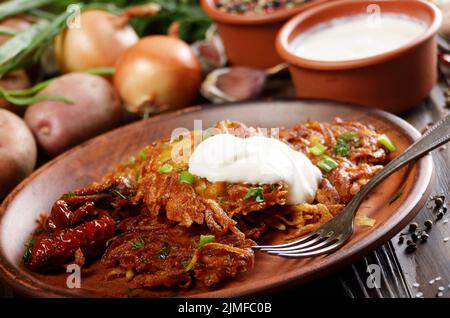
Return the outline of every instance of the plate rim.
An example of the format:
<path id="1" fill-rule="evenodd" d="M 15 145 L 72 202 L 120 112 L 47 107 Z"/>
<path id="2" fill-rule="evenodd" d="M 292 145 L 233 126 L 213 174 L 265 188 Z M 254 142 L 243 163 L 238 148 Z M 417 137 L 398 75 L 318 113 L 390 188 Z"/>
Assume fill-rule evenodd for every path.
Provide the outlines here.
<path id="1" fill-rule="evenodd" d="M 237 297 L 262 294 L 268 291 L 280 290 L 310 282 L 321 274 L 320 271 L 332 270 L 328 273 L 334 272 L 338 269 L 367 254 L 367 250 L 372 250 L 383 244 L 409 223 L 417 214 L 425 202 L 431 190 L 434 167 L 431 155 L 427 155 L 415 163 L 419 172 L 410 192 L 421 194 L 413 198 L 409 197 L 402 205 L 397 208 L 396 214 L 390 218 L 388 223 L 384 224 L 359 241 L 351 248 L 341 252 L 337 263 L 329 258 L 324 258 L 323 264 L 304 274 L 286 278 L 261 287 L 257 285 L 239 292 L 224 294 L 220 289 L 187 296 L 191 297 Z M 3 219 L 9 205 L 20 192 L 35 178 L 56 163 L 105 136 L 140 125 L 150 125 L 154 122 L 178 117 L 184 114 L 213 110 L 217 108 L 224 108 L 233 107 L 237 105 L 289 103 L 295 102 L 308 105 L 318 103 L 333 104 L 333 106 L 346 108 L 388 119 L 391 123 L 400 128 L 409 137 L 416 139 L 422 135 L 416 128 L 401 118 L 391 113 L 379 109 L 367 108 L 349 103 L 330 101 L 318 99 L 279 98 L 239 102 L 223 103 L 218 105 L 212 104 L 197 105 L 163 113 L 119 127 L 88 140 L 74 147 L 41 166 L 37 169 L 12 190 L 0 205 L 0 230 L 2 225 Z M 13 289 L 22 295 L 34 297 L 102 297 L 87 292 L 78 294 L 69 292 L 59 288 L 47 288 L 29 279 L 4 257 L 3 250 L 0 249 L 0 279 Z M 363 245 L 357 246 L 361 241 L 365 241 Z M 366 238 L 374 236 L 372 240 Z"/>

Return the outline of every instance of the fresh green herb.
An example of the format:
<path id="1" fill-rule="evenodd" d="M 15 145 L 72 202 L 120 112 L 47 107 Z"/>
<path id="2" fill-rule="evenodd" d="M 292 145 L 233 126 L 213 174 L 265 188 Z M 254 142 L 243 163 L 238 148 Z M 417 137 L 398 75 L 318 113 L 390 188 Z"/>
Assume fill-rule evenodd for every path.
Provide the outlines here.
<path id="1" fill-rule="evenodd" d="M 13 0 L 11 1 L 7 1 L 0 4 L 0 20 L 3 20 L 8 17 L 15 15 L 19 13 L 25 12 L 30 10 L 36 8 L 56 2 L 56 0 Z"/>
<path id="2" fill-rule="evenodd" d="M 384 134 L 383 134 L 378 137 L 378 142 L 383 146 L 389 151 L 392 152 L 396 151 L 396 147 L 394 143 L 390 140 L 388 136 Z"/>
<path id="3" fill-rule="evenodd" d="M 25 243 L 25 251 L 23 256 L 22 259 L 25 264 L 29 263 L 29 262 L 31 259 L 31 251 L 37 240 L 37 238 L 35 237 L 33 237 Z"/>
<path id="4" fill-rule="evenodd" d="M 0 90 L 0 97 L 2 97 L 6 100 L 12 104 L 20 106 L 25 106 L 33 104 L 42 101 L 46 100 L 61 101 L 67 104 L 73 104 L 73 101 L 69 99 L 64 96 L 58 95 L 44 95 L 32 96 L 16 97 L 11 95 L 8 91 L 1 89 Z"/>
<path id="5" fill-rule="evenodd" d="M 188 184 L 193 184 L 194 180 L 194 176 L 186 170 L 181 172 L 179 178 L 180 182 Z"/>
<path id="6" fill-rule="evenodd" d="M 317 144 L 314 146 L 309 148 L 310 151 L 313 155 L 318 156 L 322 155 L 327 149 L 327 147 L 321 144 Z"/>
<path id="7" fill-rule="evenodd" d="M 211 21 L 209 17 L 205 15 L 199 4 L 199 0 L 152 0 L 151 2 L 157 3 L 161 6 L 161 10 L 155 16 L 149 17 L 136 17 L 132 19 L 131 24 L 139 35 L 140 36 L 151 34 L 167 34 L 167 30 L 173 22 L 179 22 L 179 37 L 189 43 L 204 39 L 207 30 L 211 25 Z M 118 6 L 122 6 L 119 2 L 115 1 Z M 129 5 L 126 0 L 123 5 Z"/>
<path id="8" fill-rule="evenodd" d="M 264 196 L 264 189 L 261 187 L 252 187 L 250 188 L 249 188 L 245 196 L 244 195 L 244 200 L 246 200 L 252 197 L 256 198 L 255 199 L 255 202 L 260 203 L 265 201 Z"/>
<path id="9" fill-rule="evenodd" d="M 360 146 L 360 142 L 358 137 L 356 133 L 352 132 L 345 132 L 338 137 L 335 145 L 334 145 L 333 149 L 336 153 L 337 154 L 344 157 L 348 156 L 350 149 L 352 145 L 356 147 Z"/>
<path id="10" fill-rule="evenodd" d="M 17 31 L 11 28 L 3 26 L 0 26 L 0 35 L 7 36 L 15 36 L 17 33 Z"/>
<path id="11" fill-rule="evenodd" d="M 64 194 L 61 196 L 65 199 L 75 197 L 77 194 L 74 192 L 69 192 Z"/>
<path id="12" fill-rule="evenodd" d="M 18 33 L 0 46 L 0 77 L 12 71 L 37 62 L 45 50 L 52 44 L 54 39 L 66 26 L 66 20 L 74 13 L 70 12 L 63 12 L 54 19 L 49 22 L 41 22 L 36 24 L 25 30 Z"/>
<path id="13" fill-rule="evenodd" d="M 403 195 L 404 188 L 402 188 L 395 194 L 394 195 L 389 202 L 389 205 L 393 204 L 396 201 Z"/>
<path id="14" fill-rule="evenodd" d="M 94 75 L 104 76 L 107 75 L 113 75 L 115 72 L 115 68 L 113 67 L 101 67 L 97 68 L 89 69 L 83 72 L 89 74 Z"/>
<path id="15" fill-rule="evenodd" d="M 146 152 L 145 148 L 143 149 L 141 149 L 138 154 L 138 155 L 142 160 L 146 160 Z"/>
<path id="16" fill-rule="evenodd" d="M 211 243 L 215 241 L 215 236 L 213 235 L 200 235 L 199 243 L 198 244 L 198 248 L 200 248 L 209 243 Z"/>
<path id="17" fill-rule="evenodd" d="M 169 173 L 173 171 L 173 166 L 169 164 L 166 164 L 158 168 L 158 172 L 163 173 Z"/>
<path id="18" fill-rule="evenodd" d="M 328 156 L 323 156 L 323 159 L 317 163 L 318 167 L 320 168 L 324 171 L 328 173 L 340 165 L 335 160 Z"/>
<path id="19" fill-rule="evenodd" d="M 139 238 L 138 241 L 137 241 L 132 244 L 132 248 L 136 250 L 139 249 L 141 249 L 145 247 L 145 242 L 143 238 Z"/>
<path id="20" fill-rule="evenodd" d="M 161 248 L 156 254 L 156 256 L 160 259 L 167 259 L 170 253 L 170 246 L 166 241 Z"/>

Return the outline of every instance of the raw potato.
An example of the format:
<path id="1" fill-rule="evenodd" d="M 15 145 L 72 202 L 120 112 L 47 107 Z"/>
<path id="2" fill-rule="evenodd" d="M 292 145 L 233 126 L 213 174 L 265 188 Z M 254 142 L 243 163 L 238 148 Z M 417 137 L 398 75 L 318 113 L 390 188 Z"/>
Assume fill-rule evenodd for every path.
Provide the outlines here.
<path id="1" fill-rule="evenodd" d="M 37 147 L 35 141 L 31 132 L 22 119 L 16 115 L 4 109 L 0 109 L 0 201 L 21 181 L 32 172 L 36 164 L 37 152 Z"/>
<path id="2" fill-rule="evenodd" d="M 4 76 L 0 79 L 0 88 L 8 90 L 17 90 L 29 88 L 31 85 L 29 78 L 25 71 L 21 70 L 17 70 L 9 73 Z M 11 111 L 19 115 L 23 115 L 26 108 L 22 106 L 16 106 L 11 104 L 6 100 L 0 97 L 0 107 Z"/>
<path id="3" fill-rule="evenodd" d="M 121 111 L 121 105 L 118 97 L 111 84 L 102 77 L 80 73 L 71 73 L 60 77 L 39 94 L 63 95 L 73 103 L 71 105 L 62 101 L 43 101 L 29 106 L 25 114 L 25 121 L 34 133 L 39 146 L 47 155 L 55 156 L 79 143 L 115 127 L 119 122 Z"/>

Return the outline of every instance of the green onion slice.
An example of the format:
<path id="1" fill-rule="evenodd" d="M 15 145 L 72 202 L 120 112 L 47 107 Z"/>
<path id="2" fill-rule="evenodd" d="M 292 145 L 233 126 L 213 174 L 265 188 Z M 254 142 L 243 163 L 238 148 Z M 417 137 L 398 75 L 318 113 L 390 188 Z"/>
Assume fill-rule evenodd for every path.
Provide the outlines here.
<path id="1" fill-rule="evenodd" d="M 327 147 L 321 144 L 317 144 L 314 146 L 309 148 L 310 151 L 313 155 L 318 156 L 322 155 L 327 149 Z"/>
<path id="2" fill-rule="evenodd" d="M 213 235 L 200 235 L 199 244 L 198 242 L 198 247 L 200 248 L 209 243 L 211 243 L 215 241 L 215 236 Z"/>
<path id="3" fill-rule="evenodd" d="M 394 143 L 390 140 L 388 136 L 384 134 L 383 134 L 378 137 L 378 142 L 383 146 L 389 151 L 392 152 L 396 151 L 396 147 Z"/>
<path id="4" fill-rule="evenodd" d="M 193 175 L 186 170 L 184 171 L 182 171 L 179 177 L 180 182 L 188 184 L 193 184 L 194 180 L 194 175 Z"/>
<path id="5" fill-rule="evenodd" d="M 173 171 L 173 166 L 169 164 L 166 164 L 164 165 L 160 167 L 159 166 L 158 172 L 163 173 L 169 173 Z"/>

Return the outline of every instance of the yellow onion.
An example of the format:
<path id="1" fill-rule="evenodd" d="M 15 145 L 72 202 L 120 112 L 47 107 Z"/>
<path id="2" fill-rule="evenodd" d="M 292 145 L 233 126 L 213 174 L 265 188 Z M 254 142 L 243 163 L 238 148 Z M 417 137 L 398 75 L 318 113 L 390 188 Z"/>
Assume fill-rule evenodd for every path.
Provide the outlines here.
<path id="1" fill-rule="evenodd" d="M 113 67 L 120 55 L 129 47 L 138 41 L 138 37 L 136 33 L 128 23 L 128 19 L 100 10 L 87 10 L 80 14 L 80 27 L 67 28 L 55 39 L 55 52 L 58 64 L 60 68 L 63 72 L 76 72 L 99 67 Z"/>
<path id="2" fill-rule="evenodd" d="M 134 113 L 148 114 L 158 112 L 170 108 L 177 108 L 189 105 L 194 102 L 198 94 L 202 78 L 201 66 L 195 54 L 188 44 L 177 38 L 166 36 L 147 36 L 131 47 L 119 58 L 115 67 L 114 84 L 128 110 Z"/>

